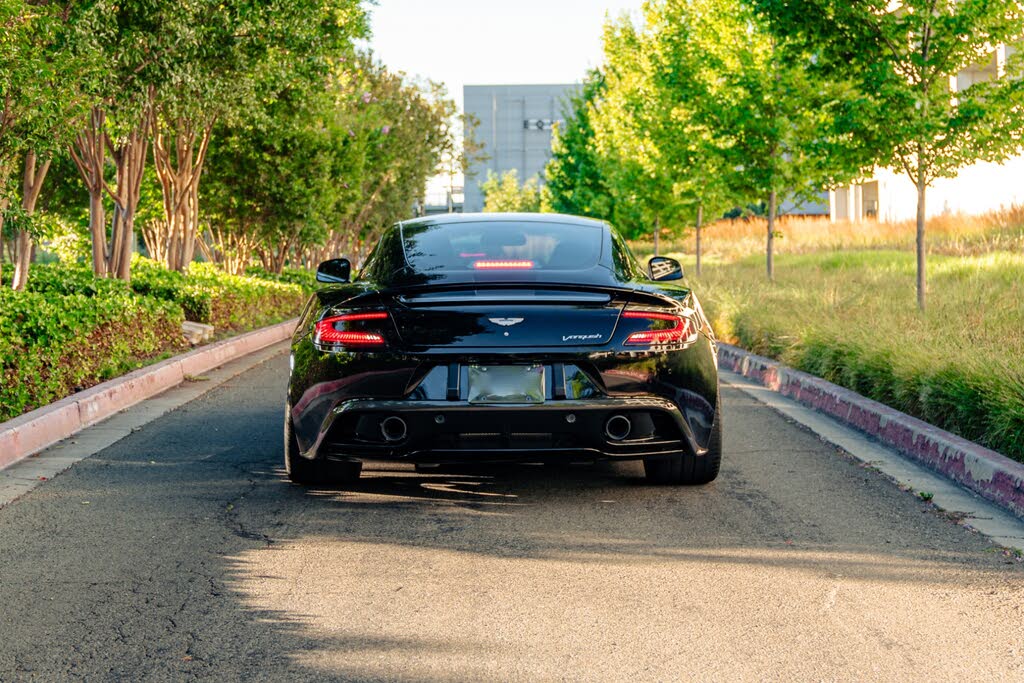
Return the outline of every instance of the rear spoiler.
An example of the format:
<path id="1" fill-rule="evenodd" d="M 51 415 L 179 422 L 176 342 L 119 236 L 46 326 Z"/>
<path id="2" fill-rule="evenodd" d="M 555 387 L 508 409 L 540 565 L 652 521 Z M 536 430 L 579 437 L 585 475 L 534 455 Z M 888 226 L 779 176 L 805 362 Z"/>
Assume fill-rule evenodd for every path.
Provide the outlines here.
<path id="1" fill-rule="evenodd" d="M 526 304 L 537 303 L 565 303 L 602 305 L 610 302 L 614 295 L 609 292 L 588 290 L 548 288 L 542 289 L 527 288 L 517 289 L 504 286 L 499 288 L 462 288 L 445 291 L 434 291 L 404 294 L 397 296 L 399 302 L 408 306 L 459 304 L 482 304 L 495 303 L 499 304 L 518 303 Z"/>

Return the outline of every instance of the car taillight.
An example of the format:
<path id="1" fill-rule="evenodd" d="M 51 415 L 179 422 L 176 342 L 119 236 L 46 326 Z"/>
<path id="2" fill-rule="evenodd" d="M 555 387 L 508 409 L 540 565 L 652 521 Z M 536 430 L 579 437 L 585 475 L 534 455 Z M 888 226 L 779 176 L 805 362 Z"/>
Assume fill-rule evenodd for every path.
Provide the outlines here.
<path id="1" fill-rule="evenodd" d="M 326 318 L 316 323 L 314 335 L 314 343 L 318 345 L 339 345 L 347 347 L 366 348 L 378 348 L 386 346 L 386 340 L 379 330 L 365 329 L 366 324 L 359 324 L 356 329 L 352 329 L 350 323 L 363 323 L 386 320 L 390 317 L 387 312 L 366 312 L 345 314 Z"/>
<path id="2" fill-rule="evenodd" d="M 633 333 L 629 335 L 624 343 L 628 345 L 658 345 L 674 343 L 690 343 L 697 337 L 697 331 L 690 317 L 681 315 L 655 312 L 651 311 L 635 311 L 627 310 L 622 313 L 623 318 L 649 321 L 650 329 Z"/>
<path id="3" fill-rule="evenodd" d="M 498 270 L 503 269 L 522 270 L 534 268 L 535 263 L 531 260 L 480 260 L 473 263 L 473 268 L 480 270 Z"/>

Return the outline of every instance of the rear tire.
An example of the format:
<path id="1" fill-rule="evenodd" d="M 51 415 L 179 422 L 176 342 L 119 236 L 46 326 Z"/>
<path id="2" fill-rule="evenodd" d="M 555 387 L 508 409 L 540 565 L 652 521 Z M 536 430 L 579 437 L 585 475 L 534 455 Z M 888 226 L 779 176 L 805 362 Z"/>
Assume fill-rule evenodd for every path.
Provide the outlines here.
<path id="1" fill-rule="evenodd" d="M 648 482 L 661 485 L 703 485 L 714 481 L 719 474 L 722 456 L 722 428 L 721 399 L 719 395 L 717 402 L 707 453 L 701 457 L 685 451 L 665 457 L 645 459 L 644 464 L 645 474 Z"/>
<path id="2" fill-rule="evenodd" d="M 316 459 L 312 460 L 302 457 L 299 447 L 290 415 L 286 414 L 284 430 L 284 455 L 286 473 L 290 481 L 303 485 L 344 484 L 353 483 L 359 479 L 362 465 L 360 462 L 347 462 L 331 463 Z"/>

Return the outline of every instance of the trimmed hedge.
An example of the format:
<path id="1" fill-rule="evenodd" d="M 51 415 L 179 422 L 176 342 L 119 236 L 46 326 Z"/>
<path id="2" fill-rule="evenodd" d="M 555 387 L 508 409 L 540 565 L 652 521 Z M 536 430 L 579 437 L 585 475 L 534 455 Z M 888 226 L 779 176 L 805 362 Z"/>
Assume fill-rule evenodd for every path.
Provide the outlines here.
<path id="1" fill-rule="evenodd" d="M 247 275 L 261 279 L 298 285 L 308 290 L 313 290 L 319 287 L 316 278 L 316 272 L 298 268 L 284 268 L 281 274 L 272 273 L 258 266 L 251 266 L 246 271 Z"/>
<path id="2" fill-rule="evenodd" d="M 241 332 L 280 322 L 298 314 L 311 288 L 257 277 L 226 275 L 208 264 L 193 264 L 188 275 L 166 270 L 152 260 L 137 256 L 133 261 L 131 282 L 95 278 L 88 266 L 76 264 L 34 264 L 26 292 L 13 292 L 0 282 L 0 422 L 189 347 L 180 330 L 184 319 L 213 324 L 218 334 Z M 301 276 L 293 273 L 284 275 L 301 282 Z"/>
<path id="3" fill-rule="evenodd" d="M 141 257 L 133 259 L 131 287 L 138 293 L 174 301 L 182 306 L 187 320 L 214 325 L 218 332 L 226 330 L 237 331 L 256 328 L 280 322 L 298 314 L 308 295 L 308 290 L 298 285 L 272 281 L 250 276 L 236 276 L 223 273 L 210 264 L 192 263 L 188 275 L 163 269 L 157 262 Z"/>
<path id="4" fill-rule="evenodd" d="M 103 296 L 93 296 L 81 293 L 61 294 L 50 292 L 17 292 L 0 288 L 0 422 L 131 370 L 152 358 L 188 347 L 181 336 L 182 310 L 172 303 L 121 291 L 115 286 L 100 285 Z"/>

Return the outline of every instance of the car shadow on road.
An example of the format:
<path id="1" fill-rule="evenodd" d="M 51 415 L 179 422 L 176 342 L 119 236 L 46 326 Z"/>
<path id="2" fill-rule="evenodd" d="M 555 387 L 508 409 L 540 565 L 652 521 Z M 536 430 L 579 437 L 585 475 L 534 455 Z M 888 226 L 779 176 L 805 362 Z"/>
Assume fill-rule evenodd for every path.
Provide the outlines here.
<path id="1" fill-rule="evenodd" d="M 369 466 L 356 484 L 308 488 L 289 484 L 278 467 L 260 472 L 284 488 L 286 499 L 303 503 L 302 534 L 339 543 L 381 543 L 508 558 L 625 562 L 654 559 L 784 567 L 815 573 L 855 573 L 874 581 L 942 582 L 955 579 L 939 570 L 945 565 L 957 567 L 976 559 L 999 556 L 989 541 L 957 526 L 936 509 L 905 496 L 900 511 L 886 519 L 837 524 L 827 516 L 813 517 L 790 510 L 744 478 L 739 470 L 726 466 L 718 482 L 702 487 L 650 486 L 644 481 L 640 462 L 549 467 L 537 465 L 486 465 L 451 467 L 438 471 L 415 472 L 410 465 Z M 921 544 L 921 526 L 942 529 L 945 533 Z"/>
<path id="2" fill-rule="evenodd" d="M 357 484 L 344 487 L 301 487 L 288 483 L 281 469 L 253 464 L 252 476 L 259 483 L 238 511 L 241 525 L 267 529 L 265 540 L 227 558 L 230 590 L 252 619 L 280 631 L 275 650 L 287 653 L 293 667 L 355 681 L 382 676 L 381 661 L 406 661 L 418 680 L 464 680 L 490 678 L 486 665 L 509 660 L 487 635 L 459 628 L 435 641 L 423 638 L 424 623 L 446 624 L 445 600 L 476 604 L 480 594 L 506 582 L 531 586 L 521 599 L 544 602 L 575 585 L 584 577 L 640 573 L 687 582 L 699 575 L 729 577 L 739 600 L 747 582 L 802 586 L 812 595 L 822 586 L 859 586 L 864 592 L 960 590 L 968 575 L 974 591 L 1001 590 L 1024 577 L 1018 565 L 1003 565 L 984 540 L 952 524 L 908 496 L 897 500 L 895 513 L 862 520 L 862 525 L 838 525 L 788 508 L 750 482 L 738 468 L 727 466 L 719 480 L 706 487 L 658 487 L 645 485 L 637 463 L 559 468 L 505 465 L 464 467 L 438 472 L 416 472 L 404 466 L 369 467 Z M 393 638 L 379 641 L 362 629 L 408 610 L 419 637 L 397 638 L 394 627 L 376 626 Z M 568 587 L 554 589 L 546 576 L 564 576 Z M 269 513 L 290 521 L 269 528 Z M 380 617 L 365 619 L 366 604 L 381 612 Z M 595 604 L 607 599 L 594 592 Z"/>

